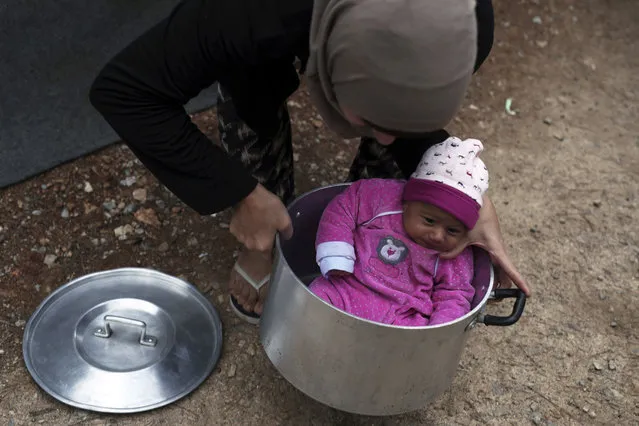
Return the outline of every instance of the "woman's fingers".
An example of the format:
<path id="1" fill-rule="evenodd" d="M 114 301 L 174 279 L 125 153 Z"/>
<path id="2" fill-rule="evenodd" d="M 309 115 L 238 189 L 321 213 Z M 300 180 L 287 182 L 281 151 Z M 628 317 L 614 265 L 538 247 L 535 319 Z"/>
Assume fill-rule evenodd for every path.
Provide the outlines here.
<path id="1" fill-rule="evenodd" d="M 503 249 L 490 252 L 494 262 L 498 265 L 497 278 L 501 284 L 501 288 L 509 288 L 513 283 L 529 297 L 531 292 L 526 281 L 516 268 L 510 258 Z"/>
<path id="2" fill-rule="evenodd" d="M 463 239 L 457 246 L 451 250 L 447 252 L 440 253 L 440 258 L 444 260 L 452 259 L 456 257 L 471 243 L 469 239 Z"/>

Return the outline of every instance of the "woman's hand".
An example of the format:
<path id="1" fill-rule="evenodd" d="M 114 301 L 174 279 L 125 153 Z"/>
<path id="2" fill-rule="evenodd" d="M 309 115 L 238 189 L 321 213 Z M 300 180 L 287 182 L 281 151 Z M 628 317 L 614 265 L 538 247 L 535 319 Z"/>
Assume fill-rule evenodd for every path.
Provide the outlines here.
<path id="1" fill-rule="evenodd" d="M 496 264 L 496 277 L 499 287 L 503 288 L 507 288 L 511 287 L 513 283 L 527 295 L 525 296 L 530 296 L 531 292 L 525 280 L 517 270 L 508 255 L 503 240 L 496 211 L 494 206 L 488 197 L 484 197 L 482 206 L 477 224 L 468 234 L 466 238 L 454 249 L 448 252 L 440 254 L 443 259 L 453 258 L 460 254 L 468 245 L 473 245 L 481 247 L 489 253 L 492 261 Z"/>
<path id="2" fill-rule="evenodd" d="M 276 232 L 280 232 L 283 238 L 288 239 L 292 236 L 293 232 L 291 219 L 286 208 L 279 198 L 258 183 L 254 190 L 237 205 L 233 213 L 230 225 L 230 231 L 247 249 L 264 252 L 270 251 L 273 246 Z"/>

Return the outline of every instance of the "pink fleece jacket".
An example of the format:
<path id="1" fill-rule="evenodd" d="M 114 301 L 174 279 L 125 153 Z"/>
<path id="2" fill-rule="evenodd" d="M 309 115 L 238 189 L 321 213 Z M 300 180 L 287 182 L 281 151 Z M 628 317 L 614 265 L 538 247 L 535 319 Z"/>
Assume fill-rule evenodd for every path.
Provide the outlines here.
<path id="1" fill-rule="evenodd" d="M 358 317 L 382 323 L 405 326 L 420 326 L 441 324 L 455 320 L 469 312 L 474 290 L 471 284 L 473 273 L 472 251 L 469 247 L 452 260 L 440 260 L 437 252 L 423 247 L 412 241 L 403 228 L 402 197 L 405 180 L 366 179 L 355 182 L 328 205 L 322 216 L 317 235 L 316 245 L 317 261 L 323 275 L 313 281 L 309 287 L 314 294 L 336 307 Z M 343 277 L 327 276 L 328 271 L 335 269 L 351 273 Z"/>

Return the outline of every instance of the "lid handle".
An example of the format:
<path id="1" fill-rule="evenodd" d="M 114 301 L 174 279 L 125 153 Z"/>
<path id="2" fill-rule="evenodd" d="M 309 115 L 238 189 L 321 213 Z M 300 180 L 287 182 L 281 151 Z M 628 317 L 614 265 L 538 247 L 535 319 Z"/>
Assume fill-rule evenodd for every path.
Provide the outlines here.
<path id="1" fill-rule="evenodd" d="M 105 338 L 111 337 L 112 331 L 110 323 L 118 323 L 120 324 L 138 327 L 142 329 L 139 340 L 140 345 L 154 347 L 157 343 L 157 338 L 146 334 L 146 323 L 142 321 L 125 317 L 113 315 L 106 315 L 104 318 L 105 326 L 96 329 L 93 334 L 98 337 Z"/>

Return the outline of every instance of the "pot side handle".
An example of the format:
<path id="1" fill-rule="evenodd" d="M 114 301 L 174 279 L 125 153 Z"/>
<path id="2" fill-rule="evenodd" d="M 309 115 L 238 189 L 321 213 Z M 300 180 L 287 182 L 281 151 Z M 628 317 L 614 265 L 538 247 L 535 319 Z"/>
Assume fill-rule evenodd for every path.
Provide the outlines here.
<path id="1" fill-rule="evenodd" d="M 509 326 L 515 324 L 520 318 L 523 313 L 526 301 L 526 296 L 524 292 L 518 289 L 496 289 L 493 293 L 492 298 L 496 300 L 511 298 L 516 298 L 514 303 L 513 310 L 510 316 L 505 316 L 485 315 L 479 321 L 488 326 L 490 325 L 497 326 Z"/>

